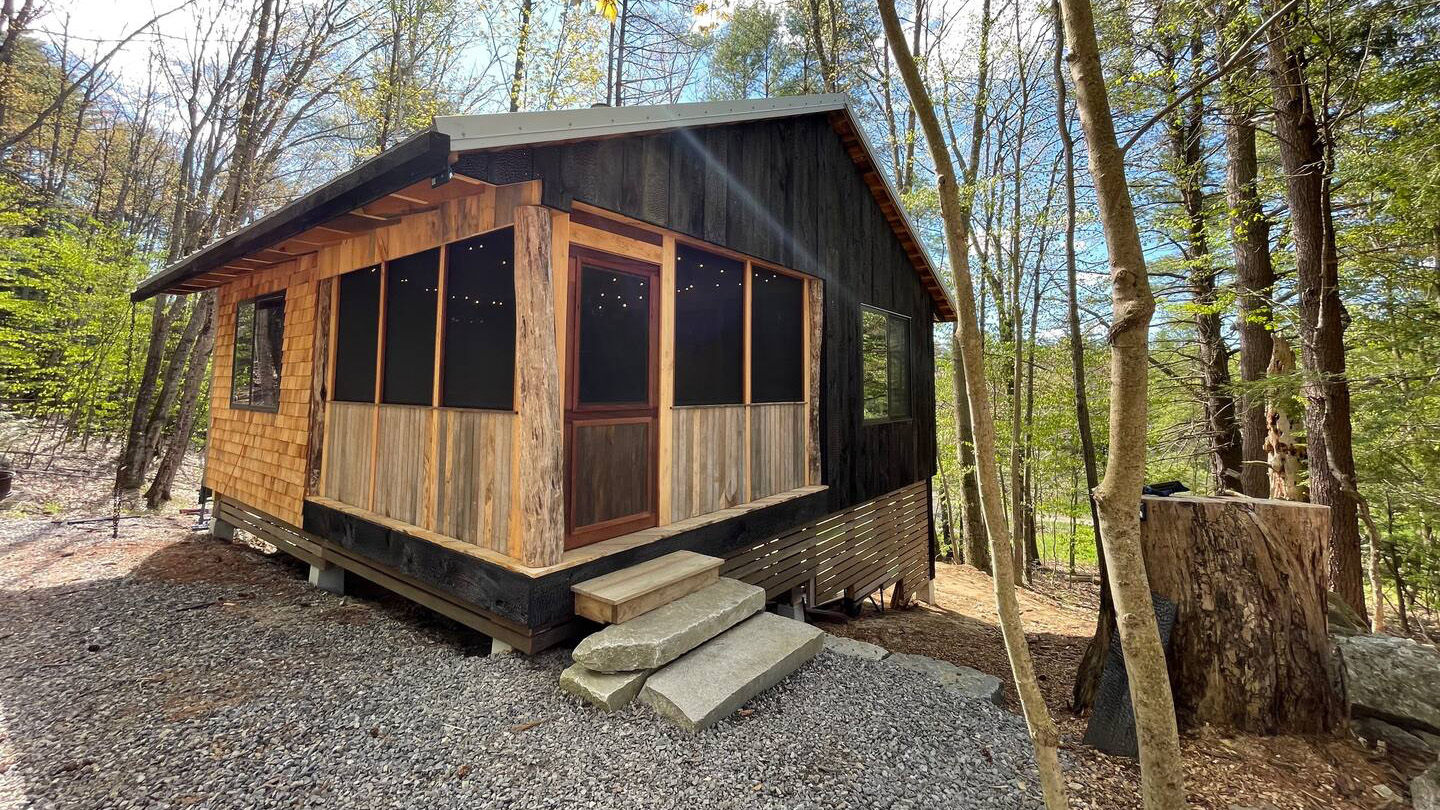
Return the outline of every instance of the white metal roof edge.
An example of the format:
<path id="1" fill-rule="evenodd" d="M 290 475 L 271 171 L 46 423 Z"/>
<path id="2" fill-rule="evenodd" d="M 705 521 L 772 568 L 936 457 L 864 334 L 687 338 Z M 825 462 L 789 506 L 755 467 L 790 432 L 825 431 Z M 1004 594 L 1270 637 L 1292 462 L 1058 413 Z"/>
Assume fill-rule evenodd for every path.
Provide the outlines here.
<path id="1" fill-rule="evenodd" d="M 813 112 L 835 111 L 847 108 L 848 100 L 844 93 L 773 98 L 623 107 L 593 107 L 584 109 L 468 115 L 436 116 L 433 128 L 450 137 L 452 150 L 458 152 L 648 132 L 687 126 L 706 126 L 793 116 Z"/>
<path id="2" fill-rule="evenodd" d="M 954 300 L 892 183 L 876 157 L 876 153 L 845 93 L 626 107 L 594 107 L 585 109 L 466 115 L 436 116 L 433 125 L 434 130 L 448 136 L 453 153 L 661 131 L 682 127 L 720 125 L 816 113 L 844 111 L 871 161 L 882 180 L 889 195 L 953 311 L 959 312 Z"/>

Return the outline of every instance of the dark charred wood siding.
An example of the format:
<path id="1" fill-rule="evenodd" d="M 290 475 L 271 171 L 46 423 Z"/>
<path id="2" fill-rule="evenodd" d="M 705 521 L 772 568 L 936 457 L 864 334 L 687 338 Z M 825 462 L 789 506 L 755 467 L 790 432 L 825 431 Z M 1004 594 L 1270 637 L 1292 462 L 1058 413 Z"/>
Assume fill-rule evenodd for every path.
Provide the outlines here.
<path id="1" fill-rule="evenodd" d="M 543 203 L 567 211 L 577 200 L 815 276 L 825 282 L 825 330 L 821 378 L 822 462 L 830 510 L 839 510 L 933 475 L 935 463 L 933 364 L 933 301 L 826 117 L 819 115 L 648 135 L 461 155 L 455 170 L 495 184 L 541 179 Z M 860 386 L 860 306 L 864 303 L 910 317 L 911 418 L 880 424 L 864 424 Z"/>

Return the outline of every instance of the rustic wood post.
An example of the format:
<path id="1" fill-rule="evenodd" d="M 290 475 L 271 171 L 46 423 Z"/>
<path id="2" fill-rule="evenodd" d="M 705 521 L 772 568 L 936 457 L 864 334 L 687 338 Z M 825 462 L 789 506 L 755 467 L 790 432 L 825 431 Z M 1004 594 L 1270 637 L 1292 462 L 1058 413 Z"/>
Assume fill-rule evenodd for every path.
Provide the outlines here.
<path id="1" fill-rule="evenodd" d="M 309 414 L 308 441 L 305 486 L 304 496 L 320 495 L 321 489 L 326 409 L 329 380 L 329 349 L 332 314 L 333 277 L 317 281 L 315 294 L 316 308 L 315 312 L 311 364 L 311 381 L 308 406 Z"/>
<path id="2" fill-rule="evenodd" d="M 510 554 L 529 566 L 541 567 L 558 563 L 564 550 L 562 396 L 556 347 L 555 286 L 566 282 L 552 277 L 552 211 L 541 206 L 526 205 L 515 208 L 515 254 L 516 382 L 514 396 L 516 419 L 513 454 Z"/>
<path id="3" fill-rule="evenodd" d="M 1145 496 L 1141 537 L 1151 589 L 1175 602 L 1178 614 L 1171 639 L 1170 674 L 1178 721 L 1186 729 L 1208 724 L 1260 734 L 1327 732 L 1340 721 L 1344 710 L 1330 684 L 1330 648 L 1326 624 L 1328 507 L 1279 500 Z"/>

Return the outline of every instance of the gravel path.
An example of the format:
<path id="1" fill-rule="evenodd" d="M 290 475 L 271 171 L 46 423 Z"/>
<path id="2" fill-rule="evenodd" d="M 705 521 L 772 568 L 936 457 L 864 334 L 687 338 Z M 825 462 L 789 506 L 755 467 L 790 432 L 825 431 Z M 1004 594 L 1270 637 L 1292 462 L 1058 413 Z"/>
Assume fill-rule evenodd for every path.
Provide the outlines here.
<path id="1" fill-rule="evenodd" d="M 390 599 L 338 598 L 307 587 L 297 566 L 232 545 L 196 539 L 114 543 L 100 533 L 53 527 L 41 521 L 1 520 L 0 581 L 0 808 L 541 807 L 668 808 L 753 807 L 1034 808 L 1040 806 L 1023 721 L 993 706 L 952 696 L 918 673 L 827 653 L 729 720 L 692 739 L 637 706 L 607 717 L 560 693 L 556 684 L 567 653 L 496 659 L 475 654 L 473 636 Z"/>

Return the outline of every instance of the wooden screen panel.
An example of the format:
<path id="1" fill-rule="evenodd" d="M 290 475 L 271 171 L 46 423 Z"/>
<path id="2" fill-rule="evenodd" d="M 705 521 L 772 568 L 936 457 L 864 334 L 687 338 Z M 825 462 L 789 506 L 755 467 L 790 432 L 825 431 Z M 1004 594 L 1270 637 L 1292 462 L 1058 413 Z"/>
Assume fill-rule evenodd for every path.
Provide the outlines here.
<path id="1" fill-rule="evenodd" d="M 805 437 L 807 409 L 805 403 L 752 404 L 750 416 L 750 497 L 755 499 L 782 492 L 805 485 L 806 444 Z"/>
<path id="2" fill-rule="evenodd" d="M 672 475 L 672 520 L 676 521 L 738 505 L 746 501 L 745 461 L 745 405 L 679 408 L 673 410 L 672 470 L 667 472 Z"/>
<path id="3" fill-rule="evenodd" d="M 442 409 L 438 411 L 437 474 L 435 516 L 435 532 L 503 553 L 507 552 L 511 496 L 511 464 L 515 415 L 510 413 Z"/>
<path id="4" fill-rule="evenodd" d="M 374 410 L 376 406 L 370 403 L 343 402 L 337 401 L 329 404 L 329 413 L 325 435 L 323 496 L 360 508 L 368 508 L 370 491 Z"/>
<path id="5" fill-rule="evenodd" d="M 794 587 L 805 587 L 811 605 L 821 605 L 838 598 L 857 599 L 903 579 L 906 593 L 915 594 L 929 577 L 929 527 L 930 501 L 927 483 L 922 481 L 795 528 L 771 540 L 730 553 L 721 574 L 763 587 L 771 598 L 788 593 Z"/>
<path id="6" fill-rule="evenodd" d="M 422 522 L 423 494 L 427 477 L 426 460 L 429 456 L 429 425 L 432 410 L 424 406 L 380 406 L 378 423 L 373 512 L 419 526 Z"/>
<path id="7" fill-rule="evenodd" d="M 650 479 L 651 453 L 651 421 L 646 417 L 643 421 L 617 420 L 607 423 L 577 423 L 572 428 L 572 462 L 577 470 L 586 470 L 585 477 L 572 480 L 572 524 L 577 527 L 586 527 L 652 511 Z"/>

